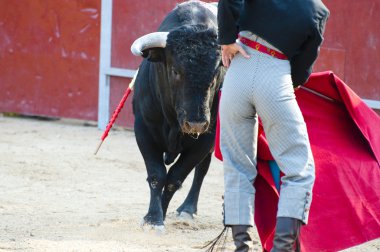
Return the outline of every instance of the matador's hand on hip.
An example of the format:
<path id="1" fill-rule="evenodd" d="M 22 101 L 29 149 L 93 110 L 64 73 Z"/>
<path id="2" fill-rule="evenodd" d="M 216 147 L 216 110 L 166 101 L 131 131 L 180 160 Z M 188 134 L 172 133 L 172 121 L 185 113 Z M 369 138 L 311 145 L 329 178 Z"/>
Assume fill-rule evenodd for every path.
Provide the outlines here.
<path id="1" fill-rule="evenodd" d="M 227 45 L 223 45 L 221 46 L 222 50 L 222 60 L 223 64 L 225 67 L 229 67 L 230 63 L 235 55 L 237 53 L 241 53 L 245 58 L 249 58 L 250 57 L 246 52 L 239 44 L 235 43 Z"/>

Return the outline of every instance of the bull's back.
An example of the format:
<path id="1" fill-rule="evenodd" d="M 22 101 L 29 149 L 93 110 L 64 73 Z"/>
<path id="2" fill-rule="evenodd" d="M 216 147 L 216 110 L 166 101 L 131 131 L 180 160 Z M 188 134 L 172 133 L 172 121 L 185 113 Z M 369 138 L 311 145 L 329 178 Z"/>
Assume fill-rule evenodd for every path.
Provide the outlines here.
<path id="1" fill-rule="evenodd" d="M 191 25 L 202 24 L 211 27 L 217 28 L 216 7 L 213 5 L 201 2 L 197 2 L 187 2 L 177 5 L 176 8 L 171 11 L 165 18 L 158 29 L 158 31 L 170 31 L 174 29 L 183 25 Z"/>

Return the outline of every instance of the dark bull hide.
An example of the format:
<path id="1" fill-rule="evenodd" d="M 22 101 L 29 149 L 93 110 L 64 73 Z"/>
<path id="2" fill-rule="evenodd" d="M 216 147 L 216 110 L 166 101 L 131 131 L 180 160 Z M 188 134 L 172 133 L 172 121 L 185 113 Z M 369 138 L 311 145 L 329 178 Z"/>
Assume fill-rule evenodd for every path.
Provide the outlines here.
<path id="1" fill-rule="evenodd" d="M 225 71 L 221 64 L 220 48 L 217 44 L 217 32 L 216 9 L 214 5 L 196 1 L 190 1 L 179 5 L 167 15 L 157 32 L 143 36 L 135 41 L 131 49 L 133 53 L 144 57 L 137 76 L 133 102 L 133 109 L 135 117 L 135 123 L 134 128 L 137 142 L 145 162 L 150 190 L 150 203 L 148 212 L 143 219 L 145 224 L 162 227 L 170 200 L 194 167 L 196 168 L 193 183 L 190 191 L 184 202 L 177 210 L 179 214 L 184 213 L 192 215 L 196 213 L 199 194 L 203 179 L 207 172 L 211 161 L 211 154 L 214 148 L 215 128 L 218 103 L 217 93 Z M 166 165 L 171 165 L 168 171 Z M 176 162 L 172 164 L 178 155 Z"/>

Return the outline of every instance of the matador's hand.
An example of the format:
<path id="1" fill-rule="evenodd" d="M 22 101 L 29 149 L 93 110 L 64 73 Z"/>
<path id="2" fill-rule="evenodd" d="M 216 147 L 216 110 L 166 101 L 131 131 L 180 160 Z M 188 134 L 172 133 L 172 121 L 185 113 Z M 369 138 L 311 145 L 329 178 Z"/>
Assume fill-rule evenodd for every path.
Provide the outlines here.
<path id="1" fill-rule="evenodd" d="M 239 52 L 246 58 L 250 58 L 250 57 L 246 52 L 239 44 L 235 43 L 227 45 L 222 45 L 222 60 L 223 64 L 225 67 L 229 67 L 231 61 L 235 55 L 235 54 Z"/>

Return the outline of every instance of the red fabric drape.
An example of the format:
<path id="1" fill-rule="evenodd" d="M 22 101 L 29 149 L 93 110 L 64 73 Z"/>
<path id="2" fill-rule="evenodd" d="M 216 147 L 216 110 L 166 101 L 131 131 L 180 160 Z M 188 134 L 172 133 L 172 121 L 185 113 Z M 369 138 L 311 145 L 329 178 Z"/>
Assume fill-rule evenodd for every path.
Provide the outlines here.
<path id="1" fill-rule="evenodd" d="M 309 224 L 303 227 L 301 233 L 301 245 L 302 251 L 336 251 L 351 247 L 380 237 L 380 117 L 371 109 L 341 80 L 331 72 L 313 73 L 305 87 L 310 90 L 302 89 L 296 90 L 296 97 L 306 122 L 316 166 L 316 179 L 313 191 L 313 198 L 309 218 Z M 278 198 L 279 196 L 269 169 L 268 160 L 273 160 L 263 133 L 259 138 L 258 149 L 258 176 L 255 183 L 256 190 L 255 213 L 255 221 L 263 247 L 267 252 L 271 249 L 275 226 Z M 219 147 L 219 128 L 217 133 L 215 153 L 218 158 L 222 159 Z M 312 90 L 331 99 L 320 96 L 310 91 Z"/>

